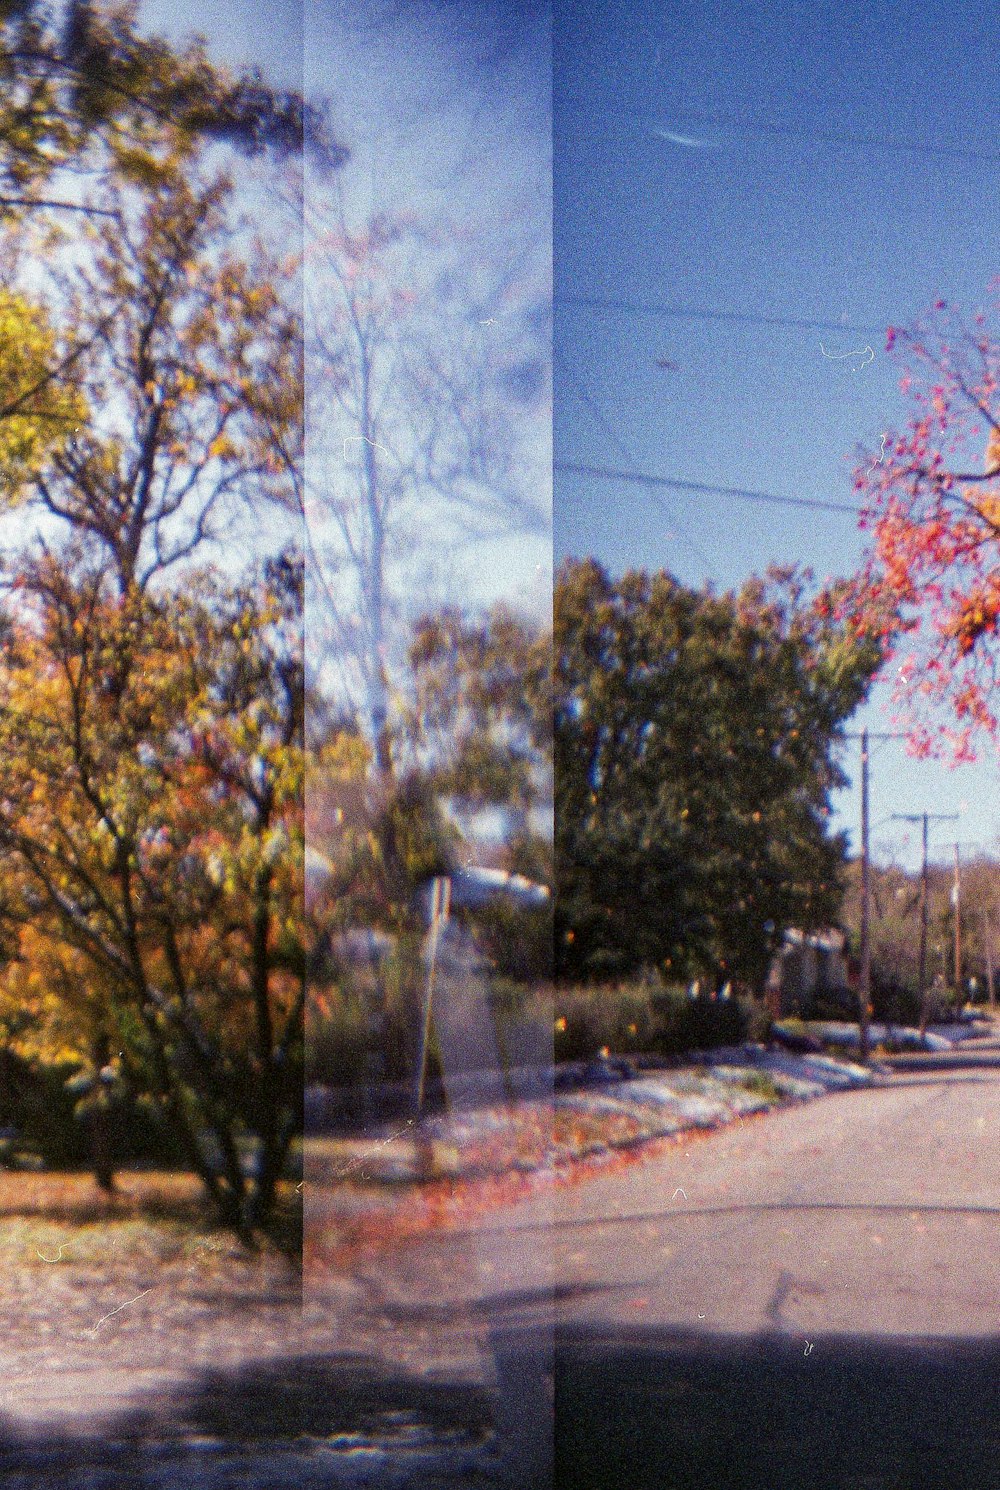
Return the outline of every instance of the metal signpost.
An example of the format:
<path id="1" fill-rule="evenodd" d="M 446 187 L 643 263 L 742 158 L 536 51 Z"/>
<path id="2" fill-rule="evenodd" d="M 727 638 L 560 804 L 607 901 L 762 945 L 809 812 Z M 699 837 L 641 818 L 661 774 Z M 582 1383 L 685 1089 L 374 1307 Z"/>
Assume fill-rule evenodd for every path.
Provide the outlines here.
<path id="1" fill-rule="evenodd" d="M 449 920 L 451 899 L 451 880 L 447 877 L 438 877 L 432 880 L 428 970 L 415 1089 L 415 1106 L 417 1114 L 422 1110 L 431 1024 L 434 982 L 436 967 L 438 942 L 441 926 Z"/>

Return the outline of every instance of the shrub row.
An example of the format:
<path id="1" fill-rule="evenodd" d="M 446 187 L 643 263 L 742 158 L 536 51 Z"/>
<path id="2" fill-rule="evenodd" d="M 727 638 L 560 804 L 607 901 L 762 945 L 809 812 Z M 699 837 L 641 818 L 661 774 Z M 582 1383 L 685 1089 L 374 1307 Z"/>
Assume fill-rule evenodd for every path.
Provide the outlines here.
<path id="1" fill-rule="evenodd" d="M 547 1062 L 588 1060 L 605 1048 L 616 1054 L 655 1054 L 673 1058 L 691 1051 L 765 1038 L 769 1022 L 762 1006 L 744 998 L 690 997 L 685 990 L 639 981 L 588 987 L 517 984 L 510 980 L 493 979 L 489 1000 L 501 1058 L 507 1067 Z M 418 1045 L 422 979 L 396 959 L 378 975 L 367 971 L 334 987 L 318 991 L 311 1002 L 306 1041 L 306 1082 L 339 1087 L 408 1080 L 412 1077 Z M 439 1074 L 440 1065 L 432 1036 L 428 1076 Z"/>
<path id="2" fill-rule="evenodd" d="M 762 1011 L 748 999 L 703 996 L 691 997 L 683 988 L 658 989 L 642 983 L 625 983 L 613 985 L 560 988 L 555 998 L 554 1043 L 556 1060 L 586 1060 L 605 1047 L 614 1054 L 649 1053 L 672 1058 L 693 1051 L 734 1044 L 762 1036 Z"/>

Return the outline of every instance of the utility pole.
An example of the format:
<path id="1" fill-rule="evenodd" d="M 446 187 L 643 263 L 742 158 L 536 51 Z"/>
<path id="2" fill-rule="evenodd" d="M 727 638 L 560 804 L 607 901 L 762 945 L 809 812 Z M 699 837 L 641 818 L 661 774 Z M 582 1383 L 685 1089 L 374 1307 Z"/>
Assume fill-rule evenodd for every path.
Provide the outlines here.
<path id="1" fill-rule="evenodd" d="M 869 772 L 869 737 L 866 729 L 861 731 L 861 759 L 862 775 L 861 820 L 862 853 L 861 870 L 861 912 L 860 925 L 861 947 L 859 986 L 859 1061 L 866 1066 L 869 1056 L 869 1018 L 871 971 L 870 934 Z"/>
<path id="2" fill-rule="evenodd" d="M 926 1034 L 930 1009 L 927 994 L 926 961 L 928 924 L 928 826 L 930 821 L 947 821 L 956 820 L 960 814 L 935 814 L 924 812 L 920 814 L 892 814 L 893 819 L 922 824 L 921 919 L 919 954 L 918 993 L 921 1006 L 921 1017 L 920 1032 L 922 1039 Z"/>
<path id="3" fill-rule="evenodd" d="M 846 737 L 859 739 L 861 748 L 861 888 L 859 1002 L 859 1061 L 866 1065 L 869 1057 L 869 1016 L 871 981 L 870 909 L 870 848 L 869 843 L 870 823 L 869 800 L 869 739 L 887 740 L 905 738 L 902 734 L 878 732 L 872 736 L 866 727 L 858 734 L 849 733 Z"/>
<path id="4" fill-rule="evenodd" d="M 960 919 L 960 845 L 956 842 L 954 846 L 954 881 L 952 894 L 954 909 L 954 967 L 957 1005 L 960 1013 L 962 1007 L 961 984 L 961 942 Z"/>
<path id="5" fill-rule="evenodd" d="M 985 932 L 984 940 L 987 966 L 987 977 L 988 997 L 990 1010 L 994 1011 L 996 1007 L 992 943 L 993 937 L 993 925 L 992 916 L 987 912 L 983 917 L 983 924 Z"/>

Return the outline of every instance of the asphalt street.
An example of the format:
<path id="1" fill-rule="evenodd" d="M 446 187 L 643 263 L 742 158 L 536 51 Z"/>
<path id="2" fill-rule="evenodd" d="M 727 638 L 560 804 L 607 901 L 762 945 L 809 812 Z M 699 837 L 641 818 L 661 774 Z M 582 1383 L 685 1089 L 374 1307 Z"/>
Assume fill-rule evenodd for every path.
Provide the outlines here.
<path id="1" fill-rule="evenodd" d="M 369 1402 L 410 1402 L 433 1382 L 438 1421 L 447 1421 L 449 1389 L 469 1420 L 470 1402 L 488 1403 L 503 1482 L 520 1485 L 792 1488 L 829 1485 L 871 1490 L 917 1486 L 1000 1486 L 1000 1047 L 989 1039 L 933 1068 L 897 1071 L 882 1085 L 787 1108 L 663 1150 L 631 1169 L 600 1175 L 484 1217 L 479 1224 L 371 1254 L 339 1288 L 342 1330 L 367 1378 Z"/>

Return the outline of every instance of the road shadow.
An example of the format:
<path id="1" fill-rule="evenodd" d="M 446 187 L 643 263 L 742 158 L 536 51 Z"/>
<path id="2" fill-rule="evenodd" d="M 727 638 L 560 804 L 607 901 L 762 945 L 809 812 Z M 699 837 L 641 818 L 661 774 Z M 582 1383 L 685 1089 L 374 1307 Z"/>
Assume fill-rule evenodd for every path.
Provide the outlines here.
<path id="1" fill-rule="evenodd" d="M 466 1377 L 435 1377 L 361 1355 L 311 1356 L 206 1375 L 182 1391 L 153 1400 L 141 1411 L 108 1417 L 86 1436 L 25 1440 L 0 1423 L 0 1486 L 86 1485 L 94 1490 L 215 1486 L 301 1490 L 322 1485 L 403 1486 L 426 1490 L 666 1490 L 946 1490 L 985 1490 L 1000 1484 L 1000 1340 L 882 1340 L 853 1336 L 791 1336 L 775 1331 L 748 1337 L 726 1337 L 655 1328 L 578 1326 L 493 1320 L 491 1333 L 497 1370 L 490 1386 Z M 363 1478 L 354 1442 L 379 1444 Z"/>
<path id="2" fill-rule="evenodd" d="M 916 1487 L 982 1490 L 1000 1484 L 1000 1341 L 907 1341 L 821 1336 L 814 1340 L 771 1333 L 743 1339 L 639 1329 L 558 1331 L 555 1343 L 556 1373 L 554 1486 L 575 1490 L 689 1490 L 911 1490 Z"/>
<path id="3" fill-rule="evenodd" d="M 434 1431 L 479 1436 L 490 1432 L 492 1421 L 489 1393 L 473 1381 L 439 1381 L 404 1371 L 397 1371 L 372 1358 L 360 1356 L 300 1357 L 229 1371 L 206 1373 L 184 1392 L 155 1402 L 148 1410 L 116 1419 L 108 1426 L 113 1433 L 134 1438 L 207 1436 L 230 1442 L 248 1443 L 309 1437 L 319 1439 L 348 1434 L 376 1434 L 401 1417 L 418 1420 Z"/>
<path id="4" fill-rule="evenodd" d="M 305 1490 L 343 1484 L 382 1485 L 376 1466 L 399 1456 L 408 1486 L 436 1485 L 458 1490 L 464 1483 L 462 1456 L 493 1441 L 496 1406 L 482 1387 L 463 1381 L 434 1382 L 415 1374 L 388 1369 L 369 1358 L 305 1356 L 204 1373 L 176 1391 L 153 1392 L 129 1412 L 94 1412 L 78 1431 L 26 1429 L 11 1416 L 0 1417 L 0 1486 L 20 1490 L 78 1486 L 93 1490 L 218 1490 Z M 370 1452 L 364 1465 L 358 1457 L 359 1445 Z"/>

